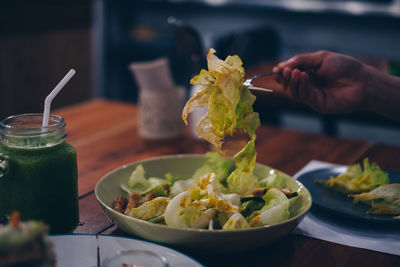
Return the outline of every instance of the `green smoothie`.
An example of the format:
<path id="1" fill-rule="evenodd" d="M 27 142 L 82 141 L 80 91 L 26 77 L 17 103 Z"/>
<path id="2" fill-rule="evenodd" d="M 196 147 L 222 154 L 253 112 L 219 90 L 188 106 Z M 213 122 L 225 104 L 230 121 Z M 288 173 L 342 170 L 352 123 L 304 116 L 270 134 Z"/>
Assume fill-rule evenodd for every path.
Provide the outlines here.
<path id="1" fill-rule="evenodd" d="M 14 140 L 15 135 L 9 134 L 9 138 L 3 138 L 0 148 L 0 160 L 4 159 L 2 168 L 0 170 L 0 221 L 10 215 L 12 211 L 16 210 L 20 212 L 22 220 L 39 220 L 49 225 L 51 233 L 64 233 L 71 232 L 76 228 L 79 219 L 78 202 L 77 159 L 76 151 L 72 146 L 65 142 L 65 132 L 58 133 L 54 136 L 60 137 L 57 142 L 53 142 L 58 139 L 52 137 L 48 139 L 42 135 L 40 142 L 36 141 L 33 145 L 28 139 L 23 137 L 18 139 L 19 143 Z M 25 140 L 27 144 L 21 145 L 21 140 Z"/>

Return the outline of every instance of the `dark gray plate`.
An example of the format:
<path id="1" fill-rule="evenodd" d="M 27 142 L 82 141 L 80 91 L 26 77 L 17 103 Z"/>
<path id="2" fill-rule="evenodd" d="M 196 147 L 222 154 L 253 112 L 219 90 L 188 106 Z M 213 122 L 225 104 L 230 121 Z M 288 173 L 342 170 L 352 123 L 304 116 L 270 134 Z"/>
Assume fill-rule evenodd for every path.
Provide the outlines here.
<path id="1" fill-rule="evenodd" d="M 354 219 L 370 222 L 387 223 L 400 223 L 400 220 L 393 219 L 393 215 L 381 215 L 367 214 L 366 211 L 369 207 L 368 205 L 361 203 L 353 204 L 353 198 L 349 197 L 345 194 L 338 192 L 315 183 L 316 179 L 328 180 L 331 176 L 335 176 L 345 171 L 345 168 L 324 168 L 302 174 L 298 179 L 302 184 L 308 188 L 312 196 L 313 206 L 320 208 L 328 212 Z M 384 170 L 389 173 L 390 183 L 400 183 L 400 173 L 389 170 Z"/>

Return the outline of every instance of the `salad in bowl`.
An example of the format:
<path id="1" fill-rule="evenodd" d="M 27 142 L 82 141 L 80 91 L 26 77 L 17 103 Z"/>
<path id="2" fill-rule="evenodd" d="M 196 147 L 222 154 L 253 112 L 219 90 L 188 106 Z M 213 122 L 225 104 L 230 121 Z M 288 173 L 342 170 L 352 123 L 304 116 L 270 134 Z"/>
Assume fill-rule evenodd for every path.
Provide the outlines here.
<path id="1" fill-rule="evenodd" d="M 214 145 L 217 152 L 210 152 L 205 155 L 179 155 L 150 159 L 124 166 L 108 174 L 100 180 L 95 189 L 96 197 L 107 214 L 125 231 L 152 240 L 171 244 L 192 245 L 209 249 L 213 247 L 220 250 L 225 242 L 244 240 L 261 242 L 246 242 L 247 248 L 259 246 L 277 239 L 292 230 L 300 221 L 311 206 L 311 196 L 304 186 L 287 175 L 275 169 L 256 163 L 256 130 L 260 124 L 259 115 L 252 108 L 255 98 L 244 84 L 244 70 L 239 56 L 228 56 L 224 61 L 215 56 L 215 50 L 211 49 L 207 55 L 208 70 L 203 70 L 191 80 L 192 84 L 199 85 L 200 89 L 186 104 L 182 113 L 182 119 L 186 122 L 188 114 L 203 107 L 209 108 L 206 114 L 198 121 L 196 129 L 199 136 Z M 247 134 L 248 140 L 242 149 L 231 158 L 225 157 L 223 143 L 226 136 L 237 132 Z M 195 236 L 196 242 L 192 241 Z"/>
<path id="2" fill-rule="evenodd" d="M 237 211 L 228 211 L 224 212 L 218 207 L 212 211 L 208 211 L 211 207 L 203 204 L 206 198 L 199 198 L 198 202 L 202 203 L 199 208 L 195 206 L 195 197 L 188 199 L 181 195 L 191 190 L 175 191 L 179 187 L 185 188 L 184 183 L 193 183 L 195 190 L 196 174 L 197 170 L 204 169 L 213 155 L 186 154 L 165 156 L 147 159 L 119 167 L 102 177 L 95 187 L 95 195 L 100 205 L 107 215 L 122 231 L 128 234 L 164 244 L 216 253 L 242 251 L 264 246 L 281 238 L 289 233 L 299 224 L 311 207 L 311 196 L 308 190 L 299 182 L 283 172 L 262 164 L 256 163 L 253 171 L 258 183 L 276 183 L 271 188 L 278 188 L 285 193 L 284 188 L 289 188 L 294 196 L 284 193 L 287 202 L 282 195 L 283 202 L 274 209 L 268 209 L 265 193 L 259 191 L 255 194 L 239 195 L 240 204 L 228 193 L 221 193 L 225 201 L 230 201 L 230 206 L 234 209 L 238 208 L 240 216 L 234 215 Z M 134 210 L 134 216 L 125 213 L 124 209 L 117 211 L 114 207 L 116 199 L 120 197 L 131 198 L 126 188 L 121 190 L 121 185 L 128 187 L 130 179 L 138 167 L 145 170 L 144 178 L 152 184 L 158 179 L 166 181 L 170 179 L 175 181 L 169 189 L 170 199 L 167 205 L 162 205 L 162 209 L 175 204 L 171 200 L 180 195 L 182 204 L 190 204 L 177 207 L 171 206 L 171 215 L 174 226 L 169 226 L 166 222 L 166 215 L 156 206 L 142 206 L 143 215 L 148 218 L 139 219 L 140 209 Z M 263 215 L 272 219 L 267 224 L 261 225 L 264 220 L 251 226 L 250 222 L 266 210 L 271 210 Z M 137 208 L 144 204 L 144 199 L 146 195 L 158 190 L 157 185 L 148 188 L 149 192 L 142 195 Z M 235 164 L 234 160 L 222 157 L 224 161 L 230 162 L 231 166 Z M 276 199 L 272 203 L 281 203 L 281 199 Z M 194 212 L 186 213 L 187 211 L 192 210 L 192 205 Z M 241 217 L 246 218 L 247 224 Z M 256 218 L 252 223 L 258 222 Z M 209 212 L 215 216 L 210 216 Z M 229 219 L 232 224 L 228 223 Z"/>
<path id="3" fill-rule="evenodd" d="M 251 184 L 243 183 L 239 186 L 244 188 L 243 190 L 231 191 L 227 185 L 227 179 L 232 173 L 234 169 L 234 162 L 215 153 L 208 152 L 205 156 L 205 162 L 189 178 L 183 179 L 168 172 L 163 178 L 155 177 L 146 177 L 146 172 L 142 164 L 137 165 L 126 183 L 121 183 L 120 187 L 127 194 L 115 198 L 113 205 L 114 210 L 131 217 L 178 228 L 190 228 L 214 230 L 219 229 L 225 230 L 244 229 L 261 226 L 278 224 L 290 218 L 289 208 L 291 203 L 296 201 L 298 188 L 293 188 L 287 184 L 281 172 L 271 169 L 266 175 L 259 177 L 253 174 Z"/>

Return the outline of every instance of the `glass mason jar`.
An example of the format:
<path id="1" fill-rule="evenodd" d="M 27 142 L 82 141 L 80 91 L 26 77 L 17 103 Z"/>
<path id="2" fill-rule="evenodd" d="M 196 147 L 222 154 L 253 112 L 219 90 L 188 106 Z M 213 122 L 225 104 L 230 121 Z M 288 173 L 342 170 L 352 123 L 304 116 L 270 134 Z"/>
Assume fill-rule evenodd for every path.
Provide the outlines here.
<path id="1" fill-rule="evenodd" d="M 15 210 L 20 212 L 22 220 L 39 220 L 49 225 L 51 233 L 64 233 L 71 232 L 77 227 L 79 219 L 78 202 L 77 159 L 75 149 L 65 141 L 66 136 L 64 119 L 59 116 L 51 115 L 49 119 L 49 126 L 42 128 L 42 114 L 24 114 L 9 117 L 0 122 L 0 220 L 4 220 Z"/>

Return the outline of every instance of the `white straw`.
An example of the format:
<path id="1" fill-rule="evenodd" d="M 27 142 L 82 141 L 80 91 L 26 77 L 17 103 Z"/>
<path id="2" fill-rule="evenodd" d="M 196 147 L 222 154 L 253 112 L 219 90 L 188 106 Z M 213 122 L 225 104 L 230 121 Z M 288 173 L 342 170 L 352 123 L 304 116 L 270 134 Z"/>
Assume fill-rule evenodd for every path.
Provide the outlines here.
<path id="1" fill-rule="evenodd" d="M 42 127 L 44 127 L 48 126 L 50 111 L 50 109 L 51 103 L 54 98 L 61 90 L 66 84 L 74 75 L 77 72 L 73 69 L 71 69 L 65 76 L 57 85 L 46 98 L 45 101 L 44 105 L 43 120 Z"/>

